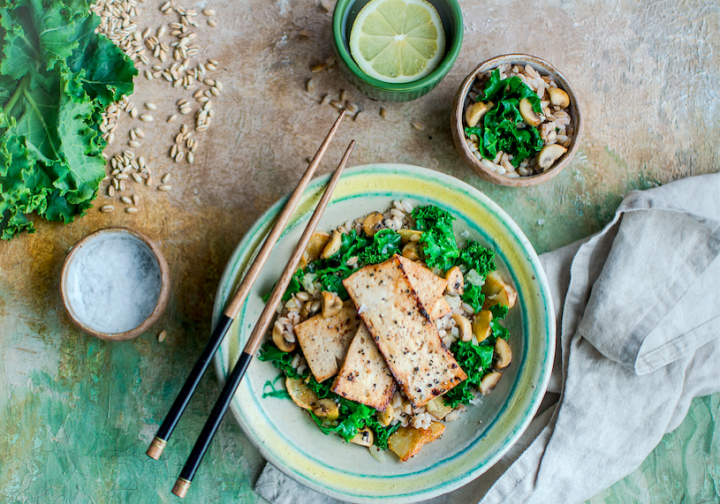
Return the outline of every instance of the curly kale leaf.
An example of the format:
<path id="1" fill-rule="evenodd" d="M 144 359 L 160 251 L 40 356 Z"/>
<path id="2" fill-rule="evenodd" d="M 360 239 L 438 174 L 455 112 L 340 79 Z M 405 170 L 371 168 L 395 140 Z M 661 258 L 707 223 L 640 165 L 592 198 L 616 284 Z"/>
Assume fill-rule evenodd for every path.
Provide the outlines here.
<path id="1" fill-rule="evenodd" d="M 374 234 L 373 241 L 370 245 L 363 249 L 359 256 L 359 260 L 366 264 L 375 264 L 383 262 L 387 260 L 395 254 L 400 252 L 401 236 L 396 232 L 390 229 L 383 229 Z"/>
<path id="2" fill-rule="evenodd" d="M 102 111 L 110 104 L 133 91 L 132 79 L 137 73 L 131 60 L 113 43 L 94 32 L 100 19 L 90 13 L 88 1 L 82 0 L 11 0 L 0 4 L 0 104 L 0 238 L 11 239 L 23 230 L 34 231 L 34 224 L 26 216 L 34 212 L 49 220 L 68 222 L 89 209 L 105 174 L 105 161 L 101 155 L 106 144 L 99 131 Z"/>
<path id="3" fill-rule="evenodd" d="M 484 344 L 477 345 L 470 342 L 465 342 L 461 340 L 457 340 L 451 345 L 450 349 L 459 365 L 467 375 L 468 378 L 452 389 L 443 396 L 445 403 L 449 406 L 454 408 L 459 404 L 464 404 L 469 405 L 475 397 L 472 387 L 478 388 L 483 377 L 491 367 L 492 363 L 494 348 L 492 344 Z"/>
<path id="4" fill-rule="evenodd" d="M 538 95 L 518 77 L 514 76 L 506 79 L 500 79 L 499 70 L 495 69 L 492 73 L 490 78 L 486 84 L 482 101 L 496 103 L 484 116 L 477 126 L 464 128 L 468 136 L 475 135 L 479 138 L 478 149 L 484 158 L 493 160 L 500 151 L 512 155 L 511 163 L 517 168 L 524 159 L 535 156 L 542 148 L 544 144 L 536 127 L 526 127 L 519 109 L 520 100 L 526 99 L 530 102 L 534 111 L 539 114 L 543 112 Z"/>
<path id="5" fill-rule="evenodd" d="M 452 223 L 455 219 L 450 213 L 436 206 L 427 206 L 423 207 L 416 207 L 411 214 L 416 224 L 415 228 L 424 232 L 420 239 L 422 255 L 424 260 L 428 266 L 446 270 L 453 266 L 460 254 L 453 231 Z"/>

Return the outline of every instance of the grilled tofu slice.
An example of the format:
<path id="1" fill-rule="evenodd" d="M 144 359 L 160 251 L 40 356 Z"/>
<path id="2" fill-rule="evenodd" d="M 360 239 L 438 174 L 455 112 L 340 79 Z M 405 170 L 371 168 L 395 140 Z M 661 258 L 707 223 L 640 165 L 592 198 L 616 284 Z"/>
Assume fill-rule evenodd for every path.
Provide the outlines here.
<path id="1" fill-rule="evenodd" d="M 344 360 L 351 342 L 360 322 L 356 309 L 351 300 L 347 300 L 340 312 L 332 316 L 324 318 L 319 314 L 295 326 L 295 332 L 310 369 L 318 382 L 322 382 L 338 373 L 339 365 Z"/>
<path id="2" fill-rule="evenodd" d="M 401 256 L 397 256 L 400 263 L 405 271 L 410 284 L 417 294 L 423 306 L 433 320 L 443 316 L 451 310 L 443 298 L 443 294 L 447 286 L 447 280 L 436 275 L 432 271 L 418 263 Z"/>
<path id="3" fill-rule="evenodd" d="M 357 306 L 365 305 L 365 309 L 360 315 L 394 376 L 413 406 L 419 407 L 468 378 L 450 353 L 442 343 L 437 330 L 411 284 L 400 260 L 396 256 L 383 263 L 364 267 L 343 281 L 344 286 Z"/>
<path id="4" fill-rule="evenodd" d="M 344 363 L 335 379 L 332 389 L 337 394 L 349 399 L 366 405 L 383 412 L 394 395 L 395 387 L 395 381 L 366 326 L 361 323 L 355 336 L 348 350 Z"/>
<path id="5" fill-rule="evenodd" d="M 446 315 L 452 311 L 452 309 L 444 298 L 445 297 L 440 297 L 434 304 L 430 313 L 430 317 L 433 321 Z"/>

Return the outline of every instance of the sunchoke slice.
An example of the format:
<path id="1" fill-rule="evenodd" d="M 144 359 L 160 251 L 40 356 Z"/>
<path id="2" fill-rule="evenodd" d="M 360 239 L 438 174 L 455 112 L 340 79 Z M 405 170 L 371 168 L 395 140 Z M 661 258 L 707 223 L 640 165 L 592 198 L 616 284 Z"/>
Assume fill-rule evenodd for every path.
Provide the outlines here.
<path id="1" fill-rule="evenodd" d="M 300 266 L 304 268 L 310 263 L 320 258 L 320 256 L 330 238 L 330 234 L 322 231 L 314 232 L 309 241 L 308 245 L 303 253 Z"/>
<path id="2" fill-rule="evenodd" d="M 402 427 L 388 438 L 388 448 L 392 451 L 404 462 L 415 456 L 425 444 L 432 442 L 442 436 L 445 426 L 439 422 L 432 422 L 428 429 L 419 429 L 412 427 Z"/>
<path id="3" fill-rule="evenodd" d="M 384 220 L 383 215 L 375 211 L 366 217 L 363 223 L 363 229 L 366 235 L 370 237 L 374 237 L 375 233 L 384 227 Z"/>
<path id="4" fill-rule="evenodd" d="M 288 393 L 293 402 L 301 408 L 311 410 L 315 409 L 318 406 L 319 400 L 316 394 L 300 379 L 286 378 L 285 385 Z"/>
<path id="5" fill-rule="evenodd" d="M 354 437 L 350 439 L 350 442 L 361 446 L 368 447 L 372 446 L 374 442 L 374 436 L 373 431 L 366 427 L 358 431 L 358 432 Z"/>

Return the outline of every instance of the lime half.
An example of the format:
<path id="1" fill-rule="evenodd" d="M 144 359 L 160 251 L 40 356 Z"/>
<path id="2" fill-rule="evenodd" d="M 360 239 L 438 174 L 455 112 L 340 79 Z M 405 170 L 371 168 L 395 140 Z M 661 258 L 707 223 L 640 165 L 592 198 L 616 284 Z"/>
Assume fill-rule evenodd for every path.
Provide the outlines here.
<path id="1" fill-rule="evenodd" d="M 350 38 L 350 52 L 358 66 L 369 76 L 388 83 L 403 83 L 417 80 L 428 75 L 439 65 L 445 50 L 445 35 L 440 17 L 435 7 L 426 0 L 371 0 L 359 13 L 352 26 Z"/>

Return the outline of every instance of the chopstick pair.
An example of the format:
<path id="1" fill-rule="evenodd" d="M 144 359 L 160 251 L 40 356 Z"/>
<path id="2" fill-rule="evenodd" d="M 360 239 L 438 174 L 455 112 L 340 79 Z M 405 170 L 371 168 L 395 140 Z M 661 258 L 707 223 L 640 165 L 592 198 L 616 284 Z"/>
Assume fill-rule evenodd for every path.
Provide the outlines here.
<path id="1" fill-rule="evenodd" d="M 279 216 L 231 301 L 227 306 L 200 357 L 196 363 L 147 451 L 147 455 L 156 460 L 161 454 L 212 358 L 247 297 L 262 268 L 318 166 L 345 115 L 343 110 L 335 122 Z M 303 253 L 330 199 L 355 144 L 354 139 L 349 145 L 339 165 L 328 184 L 287 265 L 275 287 L 238 361 L 232 371 L 173 489 L 173 493 L 182 498 L 186 495 L 196 471 L 217 429 L 252 358 L 269 326 L 278 304 L 300 262 Z"/>

